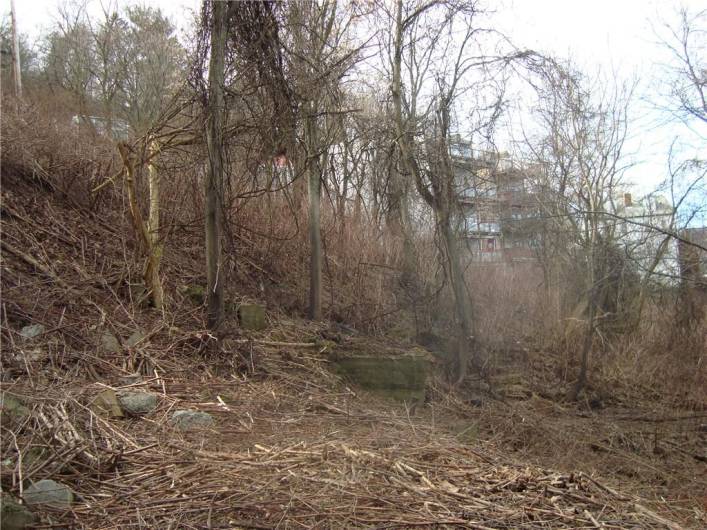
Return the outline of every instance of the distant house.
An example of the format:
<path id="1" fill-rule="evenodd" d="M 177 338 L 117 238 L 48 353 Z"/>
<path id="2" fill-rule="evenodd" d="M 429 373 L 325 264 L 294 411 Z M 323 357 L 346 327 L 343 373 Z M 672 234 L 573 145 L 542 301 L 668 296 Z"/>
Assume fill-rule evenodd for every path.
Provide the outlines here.
<path id="1" fill-rule="evenodd" d="M 671 235 L 674 218 L 674 208 L 668 199 L 659 194 L 649 194 L 634 201 L 631 193 L 625 192 L 619 192 L 615 200 L 619 231 L 618 235 L 625 249 L 627 255 L 638 267 L 639 274 L 656 273 L 666 281 L 679 274 L 677 241 Z"/>
<path id="2" fill-rule="evenodd" d="M 474 259 L 483 262 L 512 262 L 536 260 L 535 248 L 538 244 L 537 221 L 539 214 L 537 196 L 532 187 L 526 168 L 515 166 L 507 154 L 483 153 L 473 153 L 469 143 L 458 139 L 449 148 L 454 168 L 457 191 L 463 219 L 462 234 Z"/>
<path id="3" fill-rule="evenodd" d="M 72 122 L 77 128 L 86 127 L 89 123 L 98 134 L 108 136 L 116 140 L 127 140 L 129 136 L 129 132 L 130 128 L 128 124 L 125 120 L 114 118 L 111 121 L 104 117 L 96 116 L 85 116 L 73 115 Z M 108 130 L 110 125 L 110 131 Z"/>

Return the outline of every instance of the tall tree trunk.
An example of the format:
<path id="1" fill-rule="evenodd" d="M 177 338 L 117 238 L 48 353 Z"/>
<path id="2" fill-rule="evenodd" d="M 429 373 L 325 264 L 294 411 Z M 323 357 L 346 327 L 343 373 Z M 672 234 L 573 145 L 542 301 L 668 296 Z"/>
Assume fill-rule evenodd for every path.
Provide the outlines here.
<path id="1" fill-rule="evenodd" d="M 135 157 L 127 143 L 120 141 L 117 146 L 123 162 L 126 179 L 126 186 L 131 216 L 140 254 L 146 256 L 146 262 L 143 271 L 143 281 L 146 287 L 150 289 L 153 304 L 157 309 L 162 309 L 163 303 L 163 292 L 159 276 L 159 267 L 162 251 L 158 233 L 159 223 L 159 213 L 158 176 L 151 162 L 148 167 L 150 195 L 150 209 L 147 225 L 144 221 L 137 197 Z"/>
<path id="2" fill-rule="evenodd" d="M 18 99 L 22 99 L 22 88 L 21 69 L 19 43 L 19 33 L 17 27 L 15 0 L 11 0 L 11 13 L 12 35 L 12 41 L 13 73 L 15 88 L 15 95 Z"/>
<path id="3" fill-rule="evenodd" d="M 318 147 L 316 125 L 312 106 L 309 105 L 309 114 L 306 118 L 306 133 L 307 151 L 306 156 L 309 208 L 310 263 L 309 308 L 308 316 L 312 320 L 317 320 L 321 318 L 321 228 L 320 209 L 321 179 L 319 161 L 319 155 L 315 154 Z"/>
<path id="4" fill-rule="evenodd" d="M 457 367 L 458 371 L 456 384 L 460 384 L 466 376 L 470 357 L 471 345 L 473 337 L 471 308 L 462 269 L 456 233 L 452 229 L 448 215 L 443 215 L 440 223 L 444 238 L 448 264 L 449 277 L 454 297 L 455 309 L 457 316 L 459 333 L 457 355 Z"/>
<path id="5" fill-rule="evenodd" d="M 212 1 L 211 53 L 209 67 L 209 84 L 206 127 L 206 134 L 209 163 L 205 186 L 205 218 L 207 285 L 207 324 L 209 329 L 216 330 L 222 322 L 224 309 L 224 270 L 222 264 L 221 237 L 223 177 L 223 142 L 225 55 L 227 26 L 227 13 L 231 2 Z"/>
<path id="6" fill-rule="evenodd" d="M 420 325 L 420 313 L 424 313 L 424 309 L 421 305 L 422 285 L 418 273 L 418 258 L 411 232 L 411 222 L 408 204 L 408 190 L 403 176 L 396 166 L 395 161 L 391 161 L 388 176 L 388 210 L 386 218 L 386 223 L 391 234 L 396 240 L 402 242 L 402 256 L 400 285 L 414 313 L 417 334 L 429 331 L 427 323 Z"/>

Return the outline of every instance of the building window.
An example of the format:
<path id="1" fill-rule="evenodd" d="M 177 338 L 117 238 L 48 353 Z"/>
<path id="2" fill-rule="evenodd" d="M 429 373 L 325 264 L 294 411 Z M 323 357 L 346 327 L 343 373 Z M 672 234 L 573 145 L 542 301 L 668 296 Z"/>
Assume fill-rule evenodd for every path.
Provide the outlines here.
<path id="1" fill-rule="evenodd" d="M 495 239 L 490 239 L 486 240 L 486 250 L 491 252 L 495 250 Z"/>

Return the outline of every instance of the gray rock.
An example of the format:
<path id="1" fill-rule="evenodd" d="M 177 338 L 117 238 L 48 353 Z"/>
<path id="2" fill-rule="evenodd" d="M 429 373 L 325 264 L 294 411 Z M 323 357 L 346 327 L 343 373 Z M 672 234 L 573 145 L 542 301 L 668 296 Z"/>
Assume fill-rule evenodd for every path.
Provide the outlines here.
<path id="1" fill-rule="evenodd" d="M 17 418 L 23 417 L 29 414 L 29 410 L 18 397 L 6 392 L 1 394 L 0 395 L 0 410 L 3 414 L 7 414 L 12 417 Z"/>
<path id="2" fill-rule="evenodd" d="M 130 414 L 145 414 L 151 412 L 157 407 L 158 399 L 156 394 L 144 392 L 122 392 L 118 394 L 118 399 L 122 409 Z"/>
<path id="3" fill-rule="evenodd" d="M 122 385 L 132 385 L 138 383 L 142 381 L 142 375 L 138 372 L 119 377 Z"/>
<path id="4" fill-rule="evenodd" d="M 133 347 L 145 339 L 145 335 L 142 331 L 138 330 L 133 333 L 130 336 L 125 342 L 126 346 L 131 348 Z"/>
<path id="5" fill-rule="evenodd" d="M 207 428 L 213 425 L 214 421 L 213 417 L 209 414 L 201 411 L 178 410 L 173 413 L 170 421 L 175 427 L 182 431 Z"/>
<path id="6" fill-rule="evenodd" d="M 149 292 L 145 287 L 144 283 L 129 284 L 130 295 L 133 303 L 137 305 L 143 305 L 148 299 Z"/>
<path id="7" fill-rule="evenodd" d="M 46 352 L 42 350 L 38 349 L 32 349 L 34 350 L 25 351 L 25 355 L 26 359 L 30 362 L 42 362 L 47 360 L 48 356 Z"/>
<path id="8" fill-rule="evenodd" d="M 23 530 L 32 527 L 36 519 L 35 515 L 30 512 L 26 506 L 22 505 L 17 501 L 8 495 L 2 494 L 0 497 L 0 525 L 3 530 Z"/>
<path id="9" fill-rule="evenodd" d="M 118 340 L 115 335 L 108 331 L 105 331 L 101 336 L 101 348 L 103 352 L 110 353 L 116 353 L 121 352 L 122 348 Z"/>
<path id="10" fill-rule="evenodd" d="M 46 328 L 41 324 L 34 324 L 23 327 L 20 332 L 20 335 L 26 339 L 32 339 L 37 337 L 41 335 L 45 332 Z"/>
<path id="11" fill-rule="evenodd" d="M 26 505 L 49 504 L 59 507 L 68 507 L 74 500 L 74 494 L 68 486 L 46 478 L 35 483 L 25 490 L 23 497 Z"/>

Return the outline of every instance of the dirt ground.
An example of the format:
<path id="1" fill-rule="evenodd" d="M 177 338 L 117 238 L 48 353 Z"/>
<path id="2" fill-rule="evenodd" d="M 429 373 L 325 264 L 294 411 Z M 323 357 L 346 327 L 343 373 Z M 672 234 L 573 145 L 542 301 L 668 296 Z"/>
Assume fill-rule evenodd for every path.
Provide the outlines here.
<path id="1" fill-rule="evenodd" d="M 326 350 L 239 342 L 236 351 L 213 353 L 197 363 L 148 345 L 130 351 L 124 368 L 102 366 L 99 380 L 57 380 L 52 358 L 28 358 L 6 355 L 4 361 L 33 375 L 4 382 L 1 388 L 23 398 L 33 414 L 15 423 L 3 421 L 2 490 L 20 494 L 20 481 L 50 477 L 69 485 L 77 494 L 77 502 L 67 511 L 49 509 L 41 512 L 45 528 L 68 523 L 80 528 L 378 528 L 460 527 L 477 528 L 700 528 L 705 526 L 705 464 L 699 452 L 704 446 L 699 414 L 660 416 L 658 411 L 569 408 L 513 386 L 512 398 L 504 398 L 501 385 L 495 397 L 464 398 L 432 388 L 426 403 L 415 407 L 355 391 L 327 370 Z M 107 388 L 151 391 L 159 396 L 159 408 L 141 417 L 108 418 L 97 415 L 88 406 L 95 395 Z M 168 421 L 176 409 L 208 411 L 217 421 L 209 428 L 180 433 Z M 128 386 L 121 384 L 120 377 L 137 368 L 143 380 Z M 194 335 L 173 335 L 173 343 L 187 343 Z"/>

